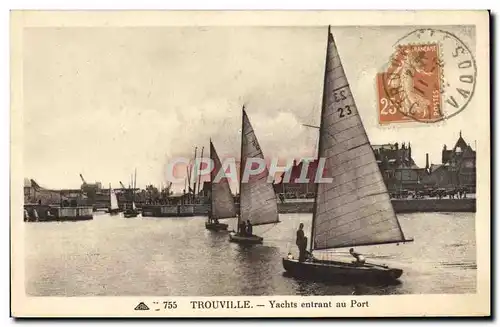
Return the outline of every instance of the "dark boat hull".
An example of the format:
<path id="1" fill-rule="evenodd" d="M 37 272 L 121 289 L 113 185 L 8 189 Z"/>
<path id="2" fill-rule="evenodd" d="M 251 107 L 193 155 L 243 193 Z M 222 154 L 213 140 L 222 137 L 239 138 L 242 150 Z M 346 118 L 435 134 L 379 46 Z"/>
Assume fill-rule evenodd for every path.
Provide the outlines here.
<path id="1" fill-rule="evenodd" d="M 115 215 L 120 213 L 121 210 L 119 209 L 108 209 L 107 212 L 108 213 L 111 215 Z"/>
<path id="2" fill-rule="evenodd" d="M 126 218 L 133 218 L 137 217 L 139 213 L 137 212 L 124 212 L 123 216 Z"/>
<path id="3" fill-rule="evenodd" d="M 319 260 L 315 259 L 311 261 L 300 262 L 295 259 L 291 259 L 283 258 L 283 266 L 286 271 L 293 276 L 308 279 L 320 280 L 341 281 L 351 280 L 354 281 L 393 281 L 398 279 L 403 273 L 402 269 L 390 268 L 386 266 L 370 264 L 358 265 L 352 263 L 348 263 L 336 261 Z"/>
<path id="4" fill-rule="evenodd" d="M 240 235 L 231 233 L 230 235 L 229 233 L 229 241 L 231 242 L 243 244 L 262 244 L 263 240 L 263 238 L 255 235 L 247 236 Z"/>
<path id="5" fill-rule="evenodd" d="M 228 226 L 228 224 L 218 223 L 209 223 L 207 222 L 205 223 L 206 229 L 216 231 L 227 230 Z"/>

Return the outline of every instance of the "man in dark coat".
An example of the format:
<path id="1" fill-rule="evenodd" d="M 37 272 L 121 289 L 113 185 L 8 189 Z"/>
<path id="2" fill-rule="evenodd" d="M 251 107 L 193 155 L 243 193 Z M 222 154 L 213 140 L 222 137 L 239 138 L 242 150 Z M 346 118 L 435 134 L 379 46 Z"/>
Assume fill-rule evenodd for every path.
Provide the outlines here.
<path id="1" fill-rule="evenodd" d="M 297 234 L 296 243 L 297 247 L 298 245 L 299 253 L 299 262 L 301 262 L 305 261 L 307 244 L 307 239 L 304 234 L 303 227 L 303 223 L 300 223 L 299 228 L 297 231 L 296 236 Z"/>
<path id="2" fill-rule="evenodd" d="M 240 221 L 242 222 L 239 225 L 239 232 L 238 234 L 242 236 L 244 236 L 246 233 L 246 225 L 244 221 Z"/>
<path id="3" fill-rule="evenodd" d="M 253 228 L 251 223 L 250 220 L 247 220 L 246 228 L 246 232 L 248 236 L 254 235 L 253 234 Z"/>

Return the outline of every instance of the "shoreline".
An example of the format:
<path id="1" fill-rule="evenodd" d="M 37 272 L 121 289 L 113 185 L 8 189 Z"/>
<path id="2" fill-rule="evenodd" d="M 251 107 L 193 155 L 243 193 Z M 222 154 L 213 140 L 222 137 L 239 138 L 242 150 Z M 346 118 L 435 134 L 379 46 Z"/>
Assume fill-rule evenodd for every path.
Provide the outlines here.
<path id="1" fill-rule="evenodd" d="M 476 212 L 476 198 L 456 199 L 434 199 L 392 199 L 391 202 L 396 213 L 436 212 Z M 146 205 L 142 206 L 142 217 L 174 217 L 207 216 L 210 208 L 208 204 L 188 204 L 186 205 L 173 206 L 161 205 Z M 54 212 L 54 216 L 46 216 L 46 210 L 51 207 L 46 205 L 26 204 L 23 206 L 31 212 L 39 207 L 38 213 L 39 221 L 71 221 L 92 219 L 92 216 L 62 215 Z M 295 201 L 289 202 L 278 203 L 278 211 L 280 214 L 293 213 L 312 213 L 314 201 Z M 60 208 L 52 207 L 51 212 Z M 32 221 L 32 219 L 27 220 Z"/>

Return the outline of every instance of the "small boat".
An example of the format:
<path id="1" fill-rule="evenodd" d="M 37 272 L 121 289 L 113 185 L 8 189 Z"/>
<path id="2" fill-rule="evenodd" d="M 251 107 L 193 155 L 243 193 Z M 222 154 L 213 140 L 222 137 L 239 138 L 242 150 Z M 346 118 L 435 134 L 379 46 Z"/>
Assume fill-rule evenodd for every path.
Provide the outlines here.
<path id="1" fill-rule="evenodd" d="M 249 221 L 254 226 L 279 223 L 278 211 L 275 191 L 272 184 L 267 181 L 269 173 L 267 167 L 264 170 L 260 175 L 250 176 L 248 182 L 242 182 L 243 174 L 247 159 L 252 158 L 264 159 L 264 156 L 254 131 L 251 125 L 244 105 L 242 111 L 242 124 L 240 174 L 240 214 L 238 217 L 238 229 L 242 222 Z M 264 241 L 262 237 L 255 235 L 249 235 L 245 233 L 232 232 L 229 235 L 230 242 L 245 244 L 260 244 Z"/>
<path id="2" fill-rule="evenodd" d="M 111 184 L 110 186 L 110 207 L 109 207 L 107 212 L 111 215 L 115 215 L 119 213 L 121 211 L 118 205 L 118 202 L 117 197 L 115 191 L 111 188 Z"/>
<path id="3" fill-rule="evenodd" d="M 132 201 L 131 208 L 125 210 L 123 214 L 124 218 L 134 218 L 138 216 L 139 212 L 136 207 L 135 204 L 135 199 L 136 179 L 136 171 L 135 169 L 134 175 L 134 179 L 132 187 Z"/>
<path id="4" fill-rule="evenodd" d="M 134 218 L 138 216 L 139 212 L 136 207 L 134 201 L 132 201 L 132 208 L 124 211 L 123 216 L 126 218 Z"/>
<path id="5" fill-rule="evenodd" d="M 338 261 L 322 260 L 313 258 L 304 262 L 300 262 L 296 260 L 289 260 L 283 259 L 283 266 L 287 272 L 294 276 L 308 279 L 330 281 L 361 281 L 365 282 L 374 281 L 389 282 L 398 279 L 403 273 L 403 269 L 393 268 L 389 268 L 388 266 L 365 263 L 362 265 L 357 265 L 350 263 Z"/>
<path id="6" fill-rule="evenodd" d="M 263 237 L 260 237 L 256 235 L 240 235 L 236 233 L 232 232 L 230 235 L 230 241 L 233 242 L 243 244 L 249 244 L 247 245 L 254 244 L 262 244 L 263 242 Z"/>
<path id="7" fill-rule="evenodd" d="M 322 250 L 382 244 L 411 242 L 413 239 L 406 239 L 394 211 L 388 192 L 350 89 L 333 37 L 328 27 L 328 39 L 319 139 L 318 158 L 325 158 L 323 173 L 324 178 L 331 178 L 331 182 L 316 184 L 316 194 L 313 212 L 309 256 L 300 261 L 296 259 L 290 254 L 282 260 L 283 267 L 291 275 L 308 279 L 359 280 L 396 280 L 403 274 L 402 269 L 368 263 L 363 260 L 356 260 L 349 262 L 317 259 L 312 256 L 313 250 Z"/>
<path id="8" fill-rule="evenodd" d="M 214 231 L 220 231 L 227 230 L 228 224 L 221 223 L 217 220 L 227 218 L 232 218 L 236 217 L 236 209 L 233 196 L 230 187 L 229 183 L 226 177 L 220 178 L 220 182 L 216 175 L 221 171 L 222 165 L 220 159 L 211 140 L 210 141 L 210 157 L 214 164 L 214 168 L 210 174 L 211 186 L 211 208 L 209 214 L 208 220 L 205 224 L 206 229 Z"/>

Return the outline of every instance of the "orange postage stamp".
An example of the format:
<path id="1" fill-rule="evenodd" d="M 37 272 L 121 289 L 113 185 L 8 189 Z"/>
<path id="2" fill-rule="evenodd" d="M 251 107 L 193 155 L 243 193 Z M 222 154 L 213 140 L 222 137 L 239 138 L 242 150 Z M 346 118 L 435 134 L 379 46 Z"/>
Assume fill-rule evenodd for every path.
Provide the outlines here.
<path id="1" fill-rule="evenodd" d="M 378 111 L 379 123 L 383 124 L 414 121 L 425 122 L 433 122 L 443 119 L 441 104 L 441 85 L 442 67 L 439 57 L 439 45 L 435 43 L 423 44 L 398 45 L 386 71 L 377 74 Z"/>

